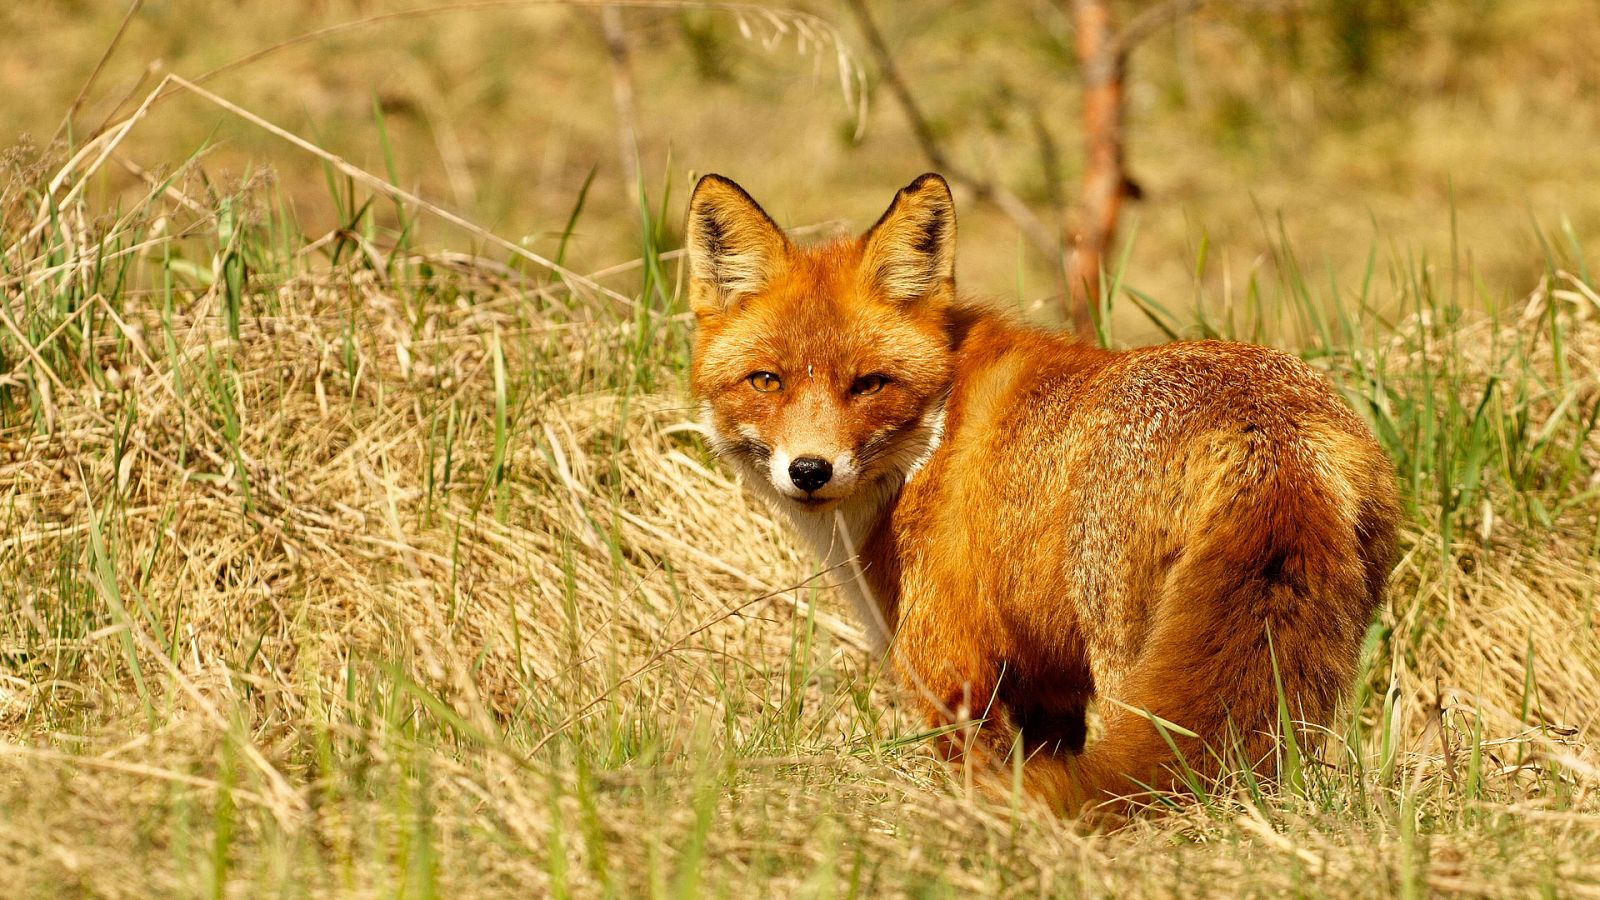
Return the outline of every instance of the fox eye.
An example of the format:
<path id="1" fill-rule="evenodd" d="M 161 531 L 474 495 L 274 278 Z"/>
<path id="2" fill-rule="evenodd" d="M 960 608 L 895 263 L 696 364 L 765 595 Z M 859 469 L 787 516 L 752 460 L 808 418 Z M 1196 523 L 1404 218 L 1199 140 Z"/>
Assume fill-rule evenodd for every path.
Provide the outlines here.
<path id="1" fill-rule="evenodd" d="M 878 393 L 890 381 L 886 376 L 879 374 L 871 374 L 857 378 L 851 387 L 852 394 L 859 396 L 868 396 Z"/>
<path id="2" fill-rule="evenodd" d="M 781 390 L 782 384 L 781 379 L 775 373 L 760 371 L 749 376 L 747 380 L 757 392 L 769 393 Z"/>

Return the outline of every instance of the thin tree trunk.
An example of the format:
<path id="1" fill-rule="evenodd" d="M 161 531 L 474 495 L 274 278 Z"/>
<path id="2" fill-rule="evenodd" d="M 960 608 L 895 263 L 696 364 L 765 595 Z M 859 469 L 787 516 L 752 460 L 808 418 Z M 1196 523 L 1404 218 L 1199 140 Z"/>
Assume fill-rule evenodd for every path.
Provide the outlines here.
<path id="1" fill-rule="evenodd" d="M 1116 236 L 1122 201 L 1140 196 L 1139 187 L 1126 174 L 1124 151 L 1124 89 L 1129 55 L 1137 45 L 1176 19 L 1204 6 L 1208 0 L 1166 0 L 1144 9 L 1120 32 L 1115 28 L 1109 0 L 1054 0 L 1074 22 L 1083 93 L 1081 114 L 1086 148 L 1084 172 L 1077 199 L 1063 227 L 1058 215 L 1048 224 L 1002 184 L 957 168 L 929 124 L 870 13 L 867 0 L 845 0 L 857 18 L 883 78 L 909 120 L 913 134 L 930 163 L 954 183 L 966 186 L 978 199 L 990 203 L 1013 219 L 1025 237 L 1046 257 L 1061 260 L 1056 270 L 1063 280 L 1062 310 L 1075 332 L 1087 340 L 1094 336 L 1094 315 L 1104 291 L 1101 274 Z M 1047 170 L 1053 170 L 1048 135 L 1040 123 L 1041 145 Z"/>
<path id="2" fill-rule="evenodd" d="M 1126 71 L 1124 47 L 1113 26 L 1108 0 L 1073 0 L 1072 7 L 1076 30 L 1076 48 L 1082 75 L 1082 117 L 1086 147 L 1085 164 L 1078 202 L 1069 225 L 1067 262 L 1067 313 L 1077 333 L 1085 338 L 1093 334 L 1094 309 L 1101 302 L 1102 278 L 1106 254 L 1115 238 L 1122 201 L 1128 190 L 1124 164 L 1123 97 Z"/>

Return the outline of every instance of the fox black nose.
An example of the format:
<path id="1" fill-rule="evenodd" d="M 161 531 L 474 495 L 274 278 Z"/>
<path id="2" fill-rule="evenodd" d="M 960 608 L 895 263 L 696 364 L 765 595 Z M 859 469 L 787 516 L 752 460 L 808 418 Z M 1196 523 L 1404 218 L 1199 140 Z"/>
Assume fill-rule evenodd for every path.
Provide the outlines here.
<path id="1" fill-rule="evenodd" d="M 822 457 L 804 456 L 792 460 L 788 469 L 791 480 L 795 486 L 808 493 L 816 490 L 827 484 L 832 474 L 832 465 Z"/>

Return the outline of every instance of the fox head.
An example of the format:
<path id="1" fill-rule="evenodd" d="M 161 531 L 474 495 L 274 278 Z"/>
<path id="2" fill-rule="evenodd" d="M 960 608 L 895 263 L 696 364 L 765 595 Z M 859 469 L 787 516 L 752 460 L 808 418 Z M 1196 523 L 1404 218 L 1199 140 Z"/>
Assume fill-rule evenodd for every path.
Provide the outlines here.
<path id="1" fill-rule="evenodd" d="M 901 190 L 883 216 L 862 236 L 814 246 L 795 245 L 753 199 L 734 182 L 714 174 L 701 178 L 692 194 L 686 227 L 690 304 L 697 321 L 691 381 L 715 450 L 745 468 L 747 475 L 799 509 L 821 511 L 904 482 L 935 448 L 943 427 L 943 404 L 952 379 L 955 214 L 949 187 L 940 176 L 926 173 Z"/>

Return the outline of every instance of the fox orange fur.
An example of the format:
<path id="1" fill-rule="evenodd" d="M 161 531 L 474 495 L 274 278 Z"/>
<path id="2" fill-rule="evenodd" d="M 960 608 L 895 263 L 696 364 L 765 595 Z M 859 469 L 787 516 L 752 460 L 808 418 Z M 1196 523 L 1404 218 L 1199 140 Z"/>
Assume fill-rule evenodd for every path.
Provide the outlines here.
<path id="1" fill-rule="evenodd" d="M 1328 724 L 1383 592 L 1394 548 L 1398 511 L 1392 468 L 1368 430 L 1319 375 L 1294 356 L 1258 346 L 1210 341 L 1110 352 L 1023 324 L 958 296 L 954 285 L 955 207 L 944 179 L 928 173 L 901 190 L 886 213 L 860 238 L 799 247 L 733 182 L 711 174 L 696 185 L 687 222 L 691 306 L 698 322 L 691 378 L 714 448 L 743 473 L 746 483 L 784 512 L 827 564 L 839 568 L 865 625 L 888 651 L 905 687 L 932 725 L 983 720 L 952 738 L 952 751 L 999 765 L 1020 746 L 1029 791 L 1065 812 L 1175 782 L 1171 739 L 1194 770 L 1216 772 L 1224 758 L 1267 770 L 1279 730 L 1279 687 L 1293 719 L 1310 727 Z M 1199 735 L 1159 730 L 1151 715 Z"/>

